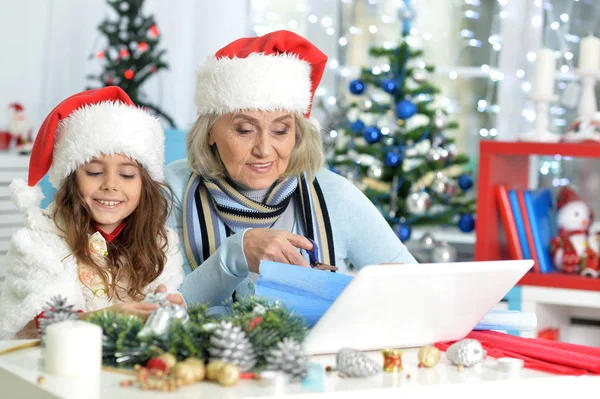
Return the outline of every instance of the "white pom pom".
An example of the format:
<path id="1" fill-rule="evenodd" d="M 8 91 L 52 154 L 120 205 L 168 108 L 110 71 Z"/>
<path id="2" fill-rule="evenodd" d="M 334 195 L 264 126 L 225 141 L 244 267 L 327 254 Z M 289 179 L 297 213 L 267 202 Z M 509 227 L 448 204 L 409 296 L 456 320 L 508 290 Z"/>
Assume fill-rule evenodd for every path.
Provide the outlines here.
<path id="1" fill-rule="evenodd" d="M 32 207 L 39 207 L 44 196 L 39 186 L 30 187 L 24 180 L 18 179 L 13 179 L 9 187 L 10 188 L 11 198 L 13 203 L 19 210 L 24 211 Z"/>

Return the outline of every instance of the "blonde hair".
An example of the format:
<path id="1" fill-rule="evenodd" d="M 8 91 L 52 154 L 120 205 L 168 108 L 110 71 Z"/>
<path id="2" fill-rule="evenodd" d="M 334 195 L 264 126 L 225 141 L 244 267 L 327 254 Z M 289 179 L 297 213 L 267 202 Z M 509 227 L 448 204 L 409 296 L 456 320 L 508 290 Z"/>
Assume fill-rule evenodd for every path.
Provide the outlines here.
<path id="1" fill-rule="evenodd" d="M 199 116 L 194 124 L 187 134 L 186 141 L 189 168 L 194 172 L 206 178 L 222 178 L 227 176 L 227 172 L 215 146 L 209 145 L 209 134 L 220 115 L 209 114 Z M 310 182 L 314 179 L 319 169 L 324 165 L 325 157 L 320 132 L 315 125 L 299 112 L 294 112 L 295 124 L 296 142 L 291 154 L 288 168 L 282 177 L 297 175 L 305 173 Z"/>

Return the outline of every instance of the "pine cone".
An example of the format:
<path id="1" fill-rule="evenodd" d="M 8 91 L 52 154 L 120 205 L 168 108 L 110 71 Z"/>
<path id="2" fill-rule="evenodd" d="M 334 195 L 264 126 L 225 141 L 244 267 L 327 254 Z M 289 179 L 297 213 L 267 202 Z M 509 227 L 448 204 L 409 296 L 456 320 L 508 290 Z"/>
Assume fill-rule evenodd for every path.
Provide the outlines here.
<path id="1" fill-rule="evenodd" d="M 342 377 L 352 377 L 363 378 L 373 376 L 380 372 L 381 366 L 377 364 L 377 362 L 363 353 L 351 348 L 343 348 L 337 354 L 336 359 L 337 369 Z"/>
<path id="2" fill-rule="evenodd" d="M 456 365 L 470 367 L 482 361 L 485 357 L 487 353 L 486 352 L 479 341 L 474 339 L 463 339 L 451 345 L 446 351 L 447 357 L 450 361 Z"/>
<path id="3" fill-rule="evenodd" d="M 237 365 L 241 371 L 249 371 L 256 363 L 256 357 L 251 344 L 245 332 L 239 327 L 235 326 L 230 322 L 222 321 L 210 338 L 210 346 L 208 350 L 210 356 L 210 360 L 220 360 Z"/>
<path id="4" fill-rule="evenodd" d="M 67 305 L 67 299 L 61 296 L 56 296 L 51 298 L 43 312 L 43 317 L 39 319 L 40 333 L 42 346 L 45 342 L 45 329 L 52 324 L 64 321 L 73 320 L 78 320 L 78 313 L 72 309 L 74 305 Z"/>
<path id="5" fill-rule="evenodd" d="M 276 347 L 272 348 L 266 356 L 267 368 L 271 370 L 283 371 L 285 373 L 289 375 L 292 381 L 299 381 L 306 377 L 308 373 L 308 368 L 307 359 L 303 352 L 301 345 L 296 341 L 290 338 L 285 338 L 277 344 Z"/>

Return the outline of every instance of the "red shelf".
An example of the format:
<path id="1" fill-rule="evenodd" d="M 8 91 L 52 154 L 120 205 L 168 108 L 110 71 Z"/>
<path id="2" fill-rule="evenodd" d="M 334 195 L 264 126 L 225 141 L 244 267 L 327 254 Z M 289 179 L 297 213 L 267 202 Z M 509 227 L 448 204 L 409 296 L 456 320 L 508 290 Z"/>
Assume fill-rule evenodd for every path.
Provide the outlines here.
<path id="1" fill-rule="evenodd" d="M 524 285 L 546 287 L 583 290 L 594 291 L 600 291 L 600 278 L 583 277 L 575 275 L 569 275 L 557 273 L 540 274 L 536 273 L 527 273 L 516 285 Z"/>
<path id="2" fill-rule="evenodd" d="M 480 154 L 509 155 L 519 155 L 523 156 L 536 155 L 556 155 L 576 157 L 587 157 L 596 158 L 600 157 L 600 143 L 593 142 L 579 143 L 548 143 L 526 142 L 504 142 L 482 141 L 480 147 Z"/>
<path id="3" fill-rule="evenodd" d="M 530 156 L 552 156 L 556 155 L 583 158 L 600 158 L 600 143 L 550 143 L 481 141 L 480 145 L 477 202 L 475 260 L 481 261 L 510 259 L 506 237 L 494 194 L 495 187 L 502 184 L 517 189 L 528 189 L 529 161 Z M 600 279 L 595 279 L 557 273 L 541 274 L 529 273 L 521 279 L 518 285 L 525 285 L 583 290 L 600 291 Z"/>

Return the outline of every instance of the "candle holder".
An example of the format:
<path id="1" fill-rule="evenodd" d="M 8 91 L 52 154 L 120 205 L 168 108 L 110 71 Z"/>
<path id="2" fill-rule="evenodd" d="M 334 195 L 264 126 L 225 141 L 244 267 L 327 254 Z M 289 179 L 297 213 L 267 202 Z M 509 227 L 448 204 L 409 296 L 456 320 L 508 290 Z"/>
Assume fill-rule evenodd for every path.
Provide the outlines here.
<path id="1" fill-rule="evenodd" d="M 544 142 L 555 143 L 560 141 L 561 137 L 559 134 L 550 132 L 548 128 L 549 122 L 549 108 L 550 104 L 555 102 L 558 100 L 558 96 L 554 94 L 546 96 L 533 95 L 528 98 L 535 102 L 535 108 L 536 112 L 535 125 L 533 130 L 520 136 L 519 141 Z"/>
<path id="2" fill-rule="evenodd" d="M 600 142 L 600 116 L 598 112 L 596 100 L 595 89 L 596 81 L 600 75 L 598 71 L 586 70 L 579 69 L 574 72 L 579 75 L 582 87 L 578 110 L 579 117 L 568 127 L 564 137 L 564 141 L 575 142 L 579 142 L 591 140 Z"/>

